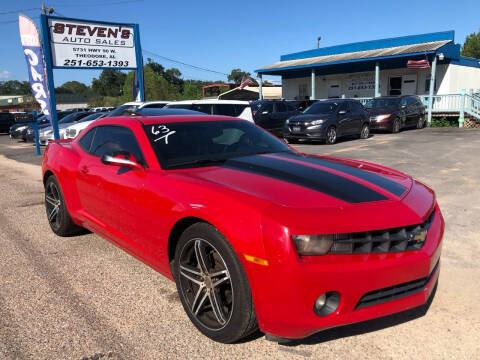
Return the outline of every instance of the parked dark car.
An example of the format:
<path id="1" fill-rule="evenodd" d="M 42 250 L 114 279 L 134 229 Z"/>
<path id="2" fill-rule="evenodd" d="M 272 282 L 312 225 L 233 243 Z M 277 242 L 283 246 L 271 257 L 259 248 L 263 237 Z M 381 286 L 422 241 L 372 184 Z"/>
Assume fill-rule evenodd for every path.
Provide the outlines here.
<path id="1" fill-rule="evenodd" d="M 389 97 L 380 97 L 372 99 L 365 105 L 369 113 L 371 122 L 370 126 L 372 130 L 383 130 L 395 133 L 399 132 L 402 128 L 415 127 L 418 129 L 425 127 L 425 107 L 420 98 L 416 96 L 410 95 L 409 96 Z"/>
<path id="2" fill-rule="evenodd" d="M 15 123 L 13 115 L 8 112 L 0 112 L 0 133 L 5 133 L 9 132 L 9 128 Z"/>
<path id="3" fill-rule="evenodd" d="M 286 120 L 292 116 L 301 113 L 295 106 L 289 104 L 284 100 L 258 100 L 251 102 L 251 106 L 255 124 L 256 124 L 267 130 L 275 135 L 280 136 L 282 135 L 282 130 Z"/>
<path id="4" fill-rule="evenodd" d="M 295 107 L 298 110 L 302 112 L 305 110 L 314 103 L 318 101 L 319 100 L 286 100 L 286 103 L 290 105 Z"/>
<path id="5" fill-rule="evenodd" d="M 316 102 L 306 109 L 303 113 L 294 116 L 286 121 L 283 131 L 283 136 L 286 142 L 292 143 L 301 139 L 312 140 L 323 140 L 328 144 L 334 144 L 339 137 L 350 135 L 358 135 L 365 140 L 369 135 L 369 120 L 368 113 L 361 103 L 355 100 L 349 99 L 335 99 Z"/>

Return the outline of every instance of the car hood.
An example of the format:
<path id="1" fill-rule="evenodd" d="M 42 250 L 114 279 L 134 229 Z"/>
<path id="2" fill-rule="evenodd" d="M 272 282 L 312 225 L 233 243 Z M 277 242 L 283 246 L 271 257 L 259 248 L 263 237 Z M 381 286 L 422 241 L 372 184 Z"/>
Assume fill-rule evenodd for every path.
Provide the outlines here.
<path id="1" fill-rule="evenodd" d="M 304 123 L 309 122 L 314 120 L 332 118 L 334 115 L 330 113 L 326 113 L 328 114 L 300 114 L 293 116 L 288 120 L 291 122 L 297 122 Z"/>
<path id="2" fill-rule="evenodd" d="M 345 222 L 344 214 L 349 219 L 343 228 L 353 228 L 347 231 L 362 231 L 420 223 L 434 205 L 434 196 L 432 191 L 403 173 L 366 162 L 328 157 L 321 157 L 299 154 L 275 153 L 277 154 L 256 155 L 231 159 L 219 166 L 180 170 L 173 175 L 185 181 L 205 182 L 208 188 L 215 188 L 223 194 L 228 194 L 237 200 L 246 202 L 265 216 L 272 217 L 278 222 L 293 228 L 299 227 L 303 229 L 323 223 L 329 225 L 338 224 L 339 219 Z M 415 192 L 421 193 L 415 202 L 407 199 L 415 182 Z"/>
<path id="3" fill-rule="evenodd" d="M 399 110 L 395 107 L 383 107 L 381 108 L 376 108 L 368 109 L 368 112 L 370 116 L 372 116 L 384 114 L 391 114 L 396 112 Z"/>

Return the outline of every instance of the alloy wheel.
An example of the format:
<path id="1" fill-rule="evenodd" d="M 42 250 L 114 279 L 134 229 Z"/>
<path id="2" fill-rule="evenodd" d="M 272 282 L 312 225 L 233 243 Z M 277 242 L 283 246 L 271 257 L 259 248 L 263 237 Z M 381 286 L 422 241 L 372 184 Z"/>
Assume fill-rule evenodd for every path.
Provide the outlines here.
<path id="1" fill-rule="evenodd" d="M 334 127 L 332 127 L 328 129 L 327 134 L 327 139 L 330 144 L 331 144 L 335 143 L 336 139 L 336 131 Z"/>
<path id="2" fill-rule="evenodd" d="M 183 248 L 180 255 L 179 271 L 180 287 L 182 294 L 187 302 L 190 311 L 197 321 L 206 328 L 212 330 L 219 330 L 225 327 L 228 323 L 232 315 L 234 296 L 232 283 L 229 271 L 224 260 L 216 248 L 205 239 L 195 238 L 187 242 Z"/>
<path id="3" fill-rule="evenodd" d="M 45 199 L 46 209 L 48 220 L 51 226 L 55 229 L 59 229 L 61 224 L 61 217 L 62 215 L 61 210 L 61 206 L 60 193 L 58 188 L 54 182 L 50 182 L 47 187 L 45 193 Z"/>
<path id="4" fill-rule="evenodd" d="M 367 139 L 369 135 L 369 129 L 368 125 L 364 125 L 362 129 L 361 136 L 363 139 Z"/>

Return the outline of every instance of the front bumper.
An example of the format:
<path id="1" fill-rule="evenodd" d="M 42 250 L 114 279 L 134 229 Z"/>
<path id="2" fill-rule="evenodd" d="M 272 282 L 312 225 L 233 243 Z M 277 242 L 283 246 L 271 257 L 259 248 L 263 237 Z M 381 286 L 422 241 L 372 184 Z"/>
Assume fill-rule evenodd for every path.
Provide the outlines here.
<path id="1" fill-rule="evenodd" d="M 247 274 L 253 270 L 258 273 L 249 277 L 253 292 L 259 325 L 262 331 L 283 338 L 302 338 L 325 329 L 380 317 L 399 312 L 425 304 L 431 294 L 439 276 L 439 262 L 444 225 L 440 209 L 436 205 L 434 219 L 428 232 L 426 243 L 420 250 L 407 252 L 312 256 L 299 258 L 292 245 L 286 255 L 269 257 L 269 266 L 248 265 Z M 400 296 L 365 306 L 359 306 L 361 298 L 368 293 L 415 281 L 421 279 L 426 280 L 419 290 L 413 294 L 407 292 Z M 336 290 L 341 296 L 339 305 L 335 312 L 327 316 L 317 316 L 312 309 L 315 301 L 322 293 Z M 266 253 L 272 245 L 275 239 L 266 239 Z M 271 234 L 275 226 L 266 224 L 264 230 Z M 274 237 L 282 237 L 282 232 L 278 232 Z M 290 241 L 283 233 L 284 242 Z"/>
<path id="2" fill-rule="evenodd" d="M 370 124 L 370 130 L 374 130 L 391 131 L 393 126 L 393 118 L 389 118 L 378 121 L 372 118 L 371 117 Z"/>
<path id="3" fill-rule="evenodd" d="M 285 126 L 283 129 L 283 137 L 289 139 L 302 139 L 323 140 L 326 138 L 326 125 L 319 125 L 314 128 L 309 129 L 302 124 L 297 131 L 294 131 L 294 126 Z"/>

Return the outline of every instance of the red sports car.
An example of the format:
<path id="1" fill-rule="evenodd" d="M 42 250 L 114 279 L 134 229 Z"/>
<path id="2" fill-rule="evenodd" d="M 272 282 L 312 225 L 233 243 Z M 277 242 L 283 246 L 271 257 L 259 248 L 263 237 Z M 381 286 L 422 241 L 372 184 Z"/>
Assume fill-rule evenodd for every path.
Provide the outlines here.
<path id="1" fill-rule="evenodd" d="M 273 339 L 301 338 L 324 329 L 383 316 L 422 305 L 427 301 L 437 281 L 444 222 L 433 191 L 418 181 L 400 172 L 366 162 L 299 153 L 265 131 L 247 121 L 225 117 L 179 115 L 156 117 L 139 116 L 101 119 L 92 124 L 73 140 L 51 141 L 42 159 L 46 211 L 51 228 L 57 235 L 66 236 L 86 227 L 113 242 L 175 282 L 184 308 L 192 322 L 203 334 L 219 342 L 235 342 L 259 328 Z"/>

